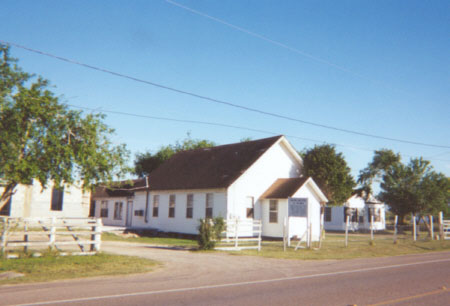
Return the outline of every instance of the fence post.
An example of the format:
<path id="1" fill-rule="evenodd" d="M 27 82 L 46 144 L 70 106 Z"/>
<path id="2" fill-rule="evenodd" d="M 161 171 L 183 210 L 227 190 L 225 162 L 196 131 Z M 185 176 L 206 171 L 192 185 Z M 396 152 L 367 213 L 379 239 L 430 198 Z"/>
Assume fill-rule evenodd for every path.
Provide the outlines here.
<path id="1" fill-rule="evenodd" d="M 101 243 L 102 227 L 102 220 L 103 219 L 99 218 L 96 220 L 96 224 L 94 228 L 93 228 L 95 232 L 94 237 L 93 236 L 95 244 L 94 245 L 94 251 L 99 252 L 101 247 Z"/>
<path id="2" fill-rule="evenodd" d="M 2 230 L 1 243 L 1 253 L 5 258 L 6 254 L 7 232 L 7 218 L 5 217 L 0 219 L 2 219 L 3 226 Z"/>
<path id="3" fill-rule="evenodd" d="M 431 236 L 431 240 L 434 240 L 434 227 L 433 216 L 431 215 L 429 215 L 430 231 Z"/>
<path id="4" fill-rule="evenodd" d="M 349 215 L 346 215 L 346 219 L 345 232 L 345 247 L 349 246 L 348 245 L 348 235 L 349 219 Z"/>
<path id="5" fill-rule="evenodd" d="M 28 225 L 26 220 L 24 220 L 24 241 L 26 244 L 24 246 L 24 253 L 27 253 L 28 251 L 28 233 L 27 235 L 28 229 Z"/>
<path id="6" fill-rule="evenodd" d="M 441 212 L 443 211 L 439 212 L 439 235 L 441 240 L 444 240 L 444 236 L 443 219 L 443 212 Z"/>
<path id="7" fill-rule="evenodd" d="M 312 223 L 309 223 L 309 240 L 308 238 L 309 242 L 309 248 L 312 248 Z"/>
<path id="8" fill-rule="evenodd" d="M 235 222 L 235 247 L 237 250 L 238 246 L 238 220 L 236 217 Z"/>
<path id="9" fill-rule="evenodd" d="M 412 216 L 413 224 L 413 240 L 416 241 L 417 239 L 416 221 L 416 216 L 414 215 Z"/>
<path id="10" fill-rule="evenodd" d="M 50 249 L 53 250 L 54 250 L 55 246 L 56 236 L 56 229 L 55 225 L 56 221 L 56 217 L 52 217 L 51 219 L 50 236 Z"/>
<path id="11" fill-rule="evenodd" d="M 283 224 L 283 250 L 285 253 L 286 249 L 286 225 L 287 227 L 286 222 L 287 224 L 286 220 L 286 217 L 284 217 Z"/>
<path id="12" fill-rule="evenodd" d="M 395 215 L 394 224 L 394 244 L 397 243 L 397 229 L 398 219 L 398 215 Z"/>
<path id="13" fill-rule="evenodd" d="M 261 251 L 262 235 L 262 222 L 261 220 L 258 222 L 259 226 L 259 234 L 258 239 L 259 237 L 258 244 L 258 251 Z"/>
<path id="14" fill-rule="evenodd" d="M 374 216 L 372 213 L 370 223 L 371 237 L 372 242 L 374 239 L 374 225 L 373 227 L 374 221 Z"/>

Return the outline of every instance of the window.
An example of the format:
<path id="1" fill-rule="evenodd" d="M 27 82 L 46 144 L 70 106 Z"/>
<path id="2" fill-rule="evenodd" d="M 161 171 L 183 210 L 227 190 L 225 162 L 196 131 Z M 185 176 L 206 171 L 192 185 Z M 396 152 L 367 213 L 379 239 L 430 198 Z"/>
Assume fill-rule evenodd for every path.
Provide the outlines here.
<path id="1" fill-rule="evenodd" d="M 205 214 L 205 218 L 212 218 L 213 216 L 213 194 L 211 193 L 207 193 L 206 196 L 206 203 Z"/>
<path id="2" fill-rule="evenodd" d="M 159 209 L 159 195 L 154 195 L 153 198 L 153 217 L 158 217 Z"/>
<path id="3" fill-rule="evenodd" d="M 252 219 L 254 218 L 254 198 L 252 197 L 247 197 L 246 216 L 247 218 Z"/>
<path id="4" fill-rule="evenodd" d="M 51 210 L 56 211 L 62 211 L 63 207 L 63 202 L 64 188 L 59 189 L 57 188 L 53 188 L 52 191 L 51 206 Z"/>
<path id="5" fill-rule="evenodd" d="M 144 210 L 135 210 L 134 212 L 134 216 L 136 216 L 143 217 L 144 215 Z"/>
<path id="6" fill-rule="evenodd" d="M 349 222 L 358 222 L 358 213 L 356 209 L 355 208 L 345 207 L 344 210 L 344 222 L 346 222 L 346 217 L 347 215 L 351 218 L 349 218 Z"/>
<path id="7" fill-rule="evenodd" d="M 269 209 L 269 222 L 272 223 L 278 223 L 278 201 L 276 200 L 270 200 Z"/>
<path id="8" fill-rule="evenodd" d="M 193 194 L 188 194 L 187 196 L 186 213 L 186 218 L 193 218 Z"/>
<path id="9" fill-rule="evenodd" d="M 114 220 L 122 220 L 122 214 L 123 206 L 123 202 L 115 202 L 114 211 Z"/>
<path id="10" fill-rule="evenodd" d="M 332 208 L 330 207 L 325 207 L 324 214 L 324 221 L 327 222 L 331 222 L 332 220 Z"/>
<path id="11" fill-rule="evenodd" d="M 169 200 L 169 210 L 168 217 L 170 218 L 174 218 L 175 216 L 175 208 L 176 196 L 174 195 L 170 195 Z"/>
<path id="12" fill-rule="evenodd" d="M 109 217 L 108 216 L 108 201 L 101 201 L 101 204 L 100 217 L 105 218 Z"/>
<path id="13" fill-rule="evenodd" d="M 12 196 L 11 196 L 7 203 L 1 208 L 0 212 L 0 216 L 10 216 L 11 208 L 11 204 Z"/>

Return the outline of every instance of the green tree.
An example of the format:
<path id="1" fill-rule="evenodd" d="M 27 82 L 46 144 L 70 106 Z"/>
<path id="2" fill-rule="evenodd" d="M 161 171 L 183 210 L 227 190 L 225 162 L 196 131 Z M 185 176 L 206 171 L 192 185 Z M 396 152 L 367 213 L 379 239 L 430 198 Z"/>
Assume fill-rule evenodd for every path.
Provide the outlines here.
<path id="1" fill-rule="evenodd" d="M 404 221 L 404 217 L 408 214 L 420 214 L 423 216 L 430 214 L 435 215 L 438 211 L 447 211 L 447 204 L 450 200 L 450 186 L 448 178 L 441 173 L 434 172 L 430 162 L 420 158 L 412 158 L 408 164 L 403 164 L 399 154 L 395 154 L 389 150 L 376 151 L 372 162 L 364 169 L 360 173 L 358 181 L 365 188 L 369 188 L 376 178 L 380 183 L 381 192 L 378 196 L 380 199 L 390 206 L 392 212 L 398 215 L 401 223 Z"/>
<path id="2" fill-rule="evenodd" d="M 342 205 L 351 195 L 355 186 L 355 181 L 350 173 L 350 169 L 347 165 L 342 153 L 337 153 L 334 146 L 327 144 L 323 145 L 317 145 L 313 148 L 299 154 L 303 157 L 303 175 L 312 177 L 327 197 L 329 201 L 328 205 Z"/>
<path id="3" fill-rule="evenodd" d="M 9 47 L 0 44 L 0 177 L 4 182 L 5 187 L 0 199 L 0 209 L 8 202 L 18 184 L 29 184 L 36 178 L 45 188 L 50 180 L 58 187 L 64 184 L 72 184 L 80 180 L 84 189 L 92 189 L 97 182 L 111 181 L 115 175 L 122 174 L 127 171 L 125 162 L 128 152 L 124 145 L 113 146 L 107 136 L 114 131 L 102 123 L 103 116 L 90 114 L 83 116 L 81 112 L 68 109 L 66 105 L 59 103 L 58 99 L 48 88 L 49 82 L 41 77 L 36 78 L 32 75 L 22 71 L 17 65 L 17 60 L 9 56 Z"/>
<path id="4" fill-rule="evenodd" d="M 216 145 L 213 141 L 204 140 L 192 139 L 189 134 L 182 142 L 178 141 L 174 144 L 161 147 L 159 151 L 153 154 L 150 152 L 140 153 L 136 154 L 135 165 L 134 173 L 140 177 L 144 177 L 150 174 L 154 170 L 159 167 L 162 163 L 168 159 L 173 155 L 181 151 L 212 147 Z"/>

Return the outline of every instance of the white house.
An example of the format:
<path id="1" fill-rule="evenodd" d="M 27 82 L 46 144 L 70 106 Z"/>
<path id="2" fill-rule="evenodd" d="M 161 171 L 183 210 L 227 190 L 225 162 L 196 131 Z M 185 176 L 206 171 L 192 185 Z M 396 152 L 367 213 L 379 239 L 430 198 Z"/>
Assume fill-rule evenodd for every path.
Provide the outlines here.
<path id="1" fill-rule="evenodd" d="M 135 223 L 140 223 L 144 222 L 146 205 L 147 194 L 149 193 L 148 186 L 148 178 L 147 178 L 128 181 L 116 182 L 113 187 L 98 186 L 92 194 L 92 211 L 94 211 L 94 216 L 102 219 L 103 224 L 109 226 L 116 226 L 132 228 L 135 227 Z"/>
<path id="2" fill-rule="evenodd" d="M 94 197 L 96 205 L 96 216 L 101 216 L 101 207 L 107 207 L 114 210 L 118 209 L 127 210 L 131 216 L 130 225 L 136 228 L 149 228 L 167 232 L 174 232 L 190 234 L 196 234 L 200 218 L 221 216 L 226 219 L 262 220 L 263 236 L 281 237 L 288 197 L 301 197 L 306 199 L 311 208 L 308 216 L 315 230 L 320 224 L 320 204 L 327 201 L 313 181 L 304 179 L 295 181 L 295 190 L 284 194 L 279 198 L 272 198 L 266 191 L 276 188 L 277 179 L 301 178 L 302 159 L 283 135 L 269 138 L 214 147 L 179 152 L 150 174 L 148 181 L 148 188 L 135 188 L 132 193 L 121 197 Z M 295 228 L 296 221 L 292 220 L 291 233 L 301 232 L 300 226 Z M 108 224 L 109 220 L 104 219 L 104 223 Z"/>
<path id="3" fill-rule="evenodd" d="M 344 231 L 346 226 L 346 215 L 349 215 L 349 230 L 353 231 L 362 230 L 371 230 L 371 216 L 373 216 L 373 230 L 383 230 L 386 228 L 385 223 L 385 204 L 371 196 L 366 200 L 358 195 L 352 195 L 343 206 L 333 207 L 325 207 L 324 222 L 324 229 L 329 230 Z"/>
<path id="4" fill-rule="evenodd" d="M 37 180 L 33 180 L 31 185 L 19 184 L 16 188 L 15 192 L 8 203 L 0 210 L 0 216 L 19 217 L 76 217 L 85 218 L 89 216 L 90 198 L 90 192 L 85 192 L 78 186 L 74 185 L 66 186 L 61 190 L 53 187 L 51 182 L 47 188 L 43 189 L 41 184 Z M 0 183 L 0 194 L 4 191 L 5 185 Z"/>

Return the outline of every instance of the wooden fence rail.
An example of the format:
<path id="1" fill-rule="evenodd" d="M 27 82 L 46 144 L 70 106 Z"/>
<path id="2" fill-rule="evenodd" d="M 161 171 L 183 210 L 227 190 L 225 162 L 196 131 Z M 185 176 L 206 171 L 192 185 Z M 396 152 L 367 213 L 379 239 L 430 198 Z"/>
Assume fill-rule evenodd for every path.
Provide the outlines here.
<path id="1" fill-rule="evenodd" d="M 216 247 L 216 249 L 221 250 L 231 250 L 254 249 L 261 250 L 261 246 L 262 224 L 260 220 L 248 220 L 230 219 L 226 221 L 226 230 L 222 233 L 223 237 L 221 242 L 221 246 Z"/>
<path id="2" fill-rule="evenodd" d="M 14 258 L 19 256 L 13 253 L 22 250 L 26 253 L 31 251 L 35 252 L 42 249 L 56 250 L 65 254 L 68 252 L 75 255 L 89 255 L 94 254 L 100 251 L 101 243 L 102 223 L 101 219 L 91 218 L 20 218 L 0 217 L 1 240 L 0 249 L 2 255 L 8 258 Z"/>

